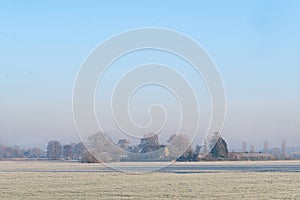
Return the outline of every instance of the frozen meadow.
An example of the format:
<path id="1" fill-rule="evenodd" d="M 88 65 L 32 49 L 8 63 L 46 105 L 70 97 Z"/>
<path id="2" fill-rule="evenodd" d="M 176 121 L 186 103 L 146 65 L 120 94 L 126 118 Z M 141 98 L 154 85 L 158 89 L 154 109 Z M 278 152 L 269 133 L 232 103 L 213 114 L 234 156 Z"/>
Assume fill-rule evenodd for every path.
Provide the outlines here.
<path id="1" fill-rule="evenodd" d="M 251 171 L 227 170 L 221 170 L 217 167 L 224 166 L 244 166 L 249 165 L 260 166 L 287 166 L 298 167 L 299 163 L 295 161 L 285 162 L 250 162 L 180 163 L 174 165 L 175 168 L 182 169 L 188 169 L 180 167 L 189 166 L 188 170 L 181 170 L 170 172 L 131 173 L 115 172 L 109 170 L 100 164 L 83 164 L 74 162 L 12 161 L 0 161 L 0 199 L 300 199 L 300 173 L 293 171 L 289 172 L 283 171 Z M 122 164 L 125 165 L 143 165 L 140 163 Z M 193 170 L 199 168 L 199 166 L 205 170 Z M 214 165 L 217 170 L 213 170 Z"/>

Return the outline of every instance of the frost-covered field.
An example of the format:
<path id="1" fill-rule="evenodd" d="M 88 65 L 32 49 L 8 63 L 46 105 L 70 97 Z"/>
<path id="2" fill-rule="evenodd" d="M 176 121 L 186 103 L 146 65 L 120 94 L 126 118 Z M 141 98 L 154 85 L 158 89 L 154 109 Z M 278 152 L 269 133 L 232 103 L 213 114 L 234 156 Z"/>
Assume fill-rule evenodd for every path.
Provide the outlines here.
<path id="1" fill-rule="evenodd" d="M 296 172 L 248 172 L 226 171 L 220 171 L 200 173 L 167 173 L 163 172 L 143 173 L 97 172 L 99 164 L 62 163 L 48 162 L 14 162 L 0 161 L 0 199 L 146 199 L 144 198 L 153 199 L 300 199 L 300 173 Z M 284 164 L 296 164 L 292 162 Z"/>

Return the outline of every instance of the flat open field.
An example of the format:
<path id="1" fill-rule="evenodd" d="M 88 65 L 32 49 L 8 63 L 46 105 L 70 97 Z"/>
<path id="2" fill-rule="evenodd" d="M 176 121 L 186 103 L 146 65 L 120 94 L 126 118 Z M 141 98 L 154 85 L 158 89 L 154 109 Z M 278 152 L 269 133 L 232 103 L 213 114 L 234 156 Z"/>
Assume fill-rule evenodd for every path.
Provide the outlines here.
<path id="1" fill-rule="evenodd" d="M 100 164 L 90 164 L 55 162 L 24 162 L 0 161 L 0 199 L 300 199 L 300 172 L 249 172 L 234 170 L 207 170 L 202 172 L 197 169 L 197 173 L 189 171 L 177 173 L 171 172 L 133 173 L 106 172 Z M 221 165 L 228 166 L 262 165 L 266 162 L 239 162 L 235 163 L 232 162 L 228 163 L 189 163 L 189 165 L 199 166 L 214 165 L 217 167 Z M 267 166 L 277 165 L 298 166 L 299 162 L 267 162 Z M 181 163 L 177 166 L 183 166 L 188 164 Z"/>

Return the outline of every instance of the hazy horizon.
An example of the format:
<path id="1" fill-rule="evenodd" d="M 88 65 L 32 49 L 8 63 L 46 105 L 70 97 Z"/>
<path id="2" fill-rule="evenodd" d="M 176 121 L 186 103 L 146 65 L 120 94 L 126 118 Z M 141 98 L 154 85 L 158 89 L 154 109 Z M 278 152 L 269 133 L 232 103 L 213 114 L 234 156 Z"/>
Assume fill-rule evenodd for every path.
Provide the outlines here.
<path id="1" fill-rule="evenodd" d="M 57 5 L 47 2 L 7 1 L 0 4 L 0 89 L 1 93 L 0 116 L 0 144 L 12 145 L 16 144 L 25 147 L 34 146 L 45 148 L 49 140 L 59 140 L 63 143 L 80 142 L 73 120 L 72 107 L 73 85 L 81 65 L 88 55 L 97 45 L 113 35 L 132 29 L 144 27 L 158 27 L 176 30 L 192 38 L 204 48 L 216 65 L 224 82 L 227 99 L 227 116 L 222 134 L 231 149 L 240 149 L 243 141 L 262 149 L 264 141 L 268 141 L 270 147 L 279 146 L 284 138 L 289 147 L 300 146 L 300 61 L 298 55 L 300 51 L 300 1 L 254 1 L 240 2 L 236 1 L 222 2 L 184 2 L 180 3 L 155 1 L 141 3 L 137 1 L 131 4 L 124 2 L 93 2 L 89 4 L 83 2 L 76 4 L 61 2 Z M 96 110 L 100 120 L 105 123 L 105 131 L 111 134 L 119 131 L 112 125 L 111 116 L 106 115 L 107 100 L 100 97 L 107 97 L 115 85 L 112 81 L 116 80 L 133 66 L 145 62 L 162 62 L 168 64 L 188 78 L 191 85 L 195 88 L 199 102 L 202 120 L 196 143 L 200 144 L 202 135 L 210 115 L 210 100 L 204 82 L 195 78 L 193 70 L 176 58 L 161 52 L 149 52 L 137 53 L 115 63 L 103 78 L 105 85 L 98 85 L 96 96 Z M 134 104 L 131 108 L 136 115 L 132 116 L 141 124 L 145 124 L 148 120 L 145 110 L 151 103 L 161 100 L 167 105 L 172 117 L 172 123 L 168 124 L 166 132 L 172 134 L 179 119 L 175 117 L 178 109 L 172 96 L 166 93 L 160 88 L 147 88 L 133 98 Z"/>

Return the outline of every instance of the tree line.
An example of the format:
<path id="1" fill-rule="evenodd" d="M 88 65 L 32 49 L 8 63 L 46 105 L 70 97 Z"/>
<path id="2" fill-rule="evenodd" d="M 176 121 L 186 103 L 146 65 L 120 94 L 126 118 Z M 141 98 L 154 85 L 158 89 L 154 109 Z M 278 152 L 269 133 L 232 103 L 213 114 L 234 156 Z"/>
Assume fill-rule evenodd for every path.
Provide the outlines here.
<path id="1" fill-rule="evenodd" d="M 12 146 L 0 145 L 0 160 L 4 159 L 15 158 L 33 158 L 31 159 L 38 158 L 44 158 L 45 156 L 45 152 L 39 148 L 20 148 L 20 147 L 16 145 Z"/>
<path id="2" fill-rule="evenodd" d="M 46 158 L 50 160 L 57 160 L 61 159 L 68 160 L 78 160 L 82 162 L 97 162 L 97 160 L 91 155 L 82 142 L 78 143 L 73 143 L 65 145 L 62 145 L 59 141 L 55 140 L 52 140 L 48 142 L 46 153 Z"/>
<path id="3" fill-rule="evenodd" d="M 100 132 L 90 136 L 85 144 L 81 142 L 62 145 L 60 141 L 54 140 L 49 141 L 45 151 L 38 148 L 32 148 L 22 149 L 17 146 L 10 146 L 0 145 L 0 159 L 15 158 L 24 158 L 58 160 L 76 160 L 87 163 L 96 162 L 128 161 L 165 161 L 169 160 L 186 161 L 194 161 L 217 158 L 225 159 L 228 153 L 226 141 L 219 137 L 219 133 L 215 133 L 208 143 L 206 140 L 202 145 L 196 145 L 194 149 L 189 142 L 188 138 L 184 135 L 171 135 L 167 141 L 167 144 L 160 143 L 157 135 L 153 134 L 147 134 L 141 139 L 139 144 L 130 145 L 130 141 L 126 139 L 119 139 L 115 145 L 105 134 Z M 205 154 L 207 158 L 201 158 L 201 152 Z"/>
<path id="4" fill-rule="evenodd" d="M 10 146 L 4 145 L 0 145 L 0 160 L 11 159 L 42 159 L 57 160 L 61 159 L 66 160 L 79 160 L 83 162 L 95 162 L 91 156 L 92 155 L 88 155 L 88 152 L 82 142 L 80 143 L 73 143 L 65 145 L 62 145 L 59 141 L 55 140 L 50 140 L 52 141 L 49 141 L 45 151 L 39 148 L 20 148 L 20 147 L 16 145 Z M 84 160 L 87 159 L 89 160 Z"/>

